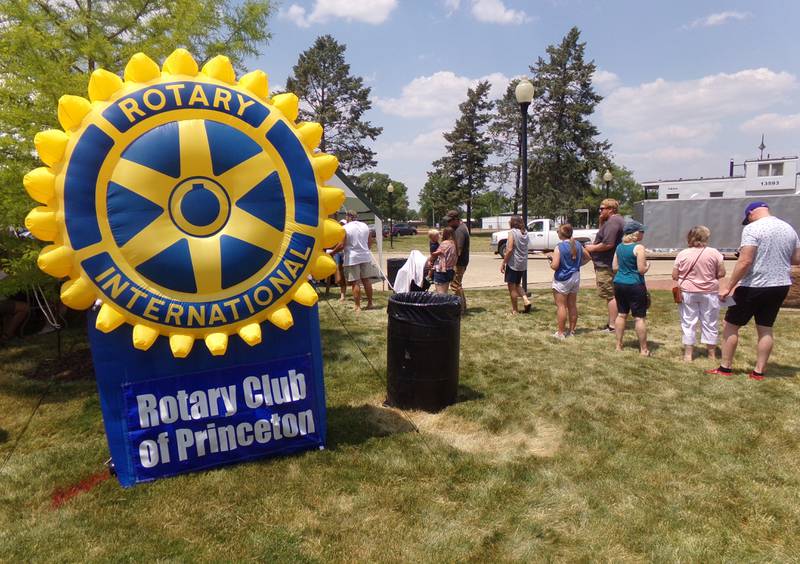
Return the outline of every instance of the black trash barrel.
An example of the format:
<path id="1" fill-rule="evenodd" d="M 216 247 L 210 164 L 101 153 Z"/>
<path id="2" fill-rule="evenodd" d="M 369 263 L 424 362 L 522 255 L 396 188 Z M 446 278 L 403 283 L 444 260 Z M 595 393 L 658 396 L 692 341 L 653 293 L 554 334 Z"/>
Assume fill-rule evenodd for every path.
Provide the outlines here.
<path id="1" fill-rule="evenodd" d="M 458 296 L 421 292 L 409 292 L 392 295 L 389 299 L 388 310 L 389 318 L 387 336 L 387 404 L 400 408 L 420 409 L 431 412 L 436 412 L 456 402 L 459 374 L 460 325 L 461 308 Z"/>
<path id="2" fill-rule="evenodd" d="M 403 258 L 387 258 L 387 266 L 386 275 L 389 282 L 393 288 L 395 281 L 397 273 L 402 267 L 405 263 L 407 259 Z"/>

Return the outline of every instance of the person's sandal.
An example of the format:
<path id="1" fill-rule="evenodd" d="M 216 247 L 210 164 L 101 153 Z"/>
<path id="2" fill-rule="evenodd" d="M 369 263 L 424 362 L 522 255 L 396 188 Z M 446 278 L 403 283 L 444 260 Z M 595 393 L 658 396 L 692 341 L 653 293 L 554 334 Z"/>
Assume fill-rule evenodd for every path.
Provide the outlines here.
<path id="1" fill-rule="evenodd" d="M 748 378 L 758 381 L 764 380 L 765 376 L 763 373 L 759 373 L 754 370 L 753 369 L 748 376 Z"/>
<path id="2" fill-rule="evenodd" d="M 530 313 L 532 306 L 532 305 L 533 304 L 529 303 L 524 306 L 523 314 L 524 313 Z"/>
<path id="3" fill-rule="evenodd" d="M 721 366 L 711 369 L 704 370 L 704 374 L 711 375 L 717 375 L 729 377 L 732 375 L 732 369 L 725 370 L 724 371 Z"/>

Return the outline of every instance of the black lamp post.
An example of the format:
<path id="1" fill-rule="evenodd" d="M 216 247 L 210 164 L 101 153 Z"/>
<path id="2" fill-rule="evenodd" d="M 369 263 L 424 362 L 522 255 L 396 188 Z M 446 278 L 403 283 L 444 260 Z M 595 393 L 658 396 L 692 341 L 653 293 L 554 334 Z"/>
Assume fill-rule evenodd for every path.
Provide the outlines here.
<path id="1" fill-rule="evenodd" d="M 388 196 L 389 200 L 389 208 L 390 236 L 390 248 L 394 249 L 393 248 L 393 199 L 394 187 L 390 182 L 387 187 Z"/>
<path id="2" fill-rule="evenodd" d="M 605 197 L 609 199 L 609 189 L 612 179 L 613 181 L 613 175 L 607 168 L 603 176 L 603 179 L 605 183 Z"/>
<path id="3" fill-rule="evenodd" d="M 527 129 L 528 109 L 534 96 L 534 86 L 528 79 L 522 79 L 517 85 L 515 89 L 515 95 L 516 99 L 519 104 L 521 113 L 521 151 L 522 161 L 521 165 L 522 187 L 522 217 L 526 231 L 528 227 L 528 178 L 527 149 Z M 523 290 L 527 293 L 527 268 L 523 273 Z"/>

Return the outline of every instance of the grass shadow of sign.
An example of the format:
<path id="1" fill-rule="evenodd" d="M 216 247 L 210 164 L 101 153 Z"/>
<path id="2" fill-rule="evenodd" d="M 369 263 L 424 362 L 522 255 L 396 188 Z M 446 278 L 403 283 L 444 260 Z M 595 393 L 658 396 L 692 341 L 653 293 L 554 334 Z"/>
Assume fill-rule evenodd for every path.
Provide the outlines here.
<path id="1" fill-rule="evenodd" d="M 329 408 L 327 412 L 328 426 L 328 441 L 327 448 L 333 450 L 341 446 L 362 444 L 370 439 L 378 437 L 385 437 L 400 433 L 416 432 L 416 428 L 413 423 L 394 410 L 367 404 L 359 406 L 337 406 Z"/>

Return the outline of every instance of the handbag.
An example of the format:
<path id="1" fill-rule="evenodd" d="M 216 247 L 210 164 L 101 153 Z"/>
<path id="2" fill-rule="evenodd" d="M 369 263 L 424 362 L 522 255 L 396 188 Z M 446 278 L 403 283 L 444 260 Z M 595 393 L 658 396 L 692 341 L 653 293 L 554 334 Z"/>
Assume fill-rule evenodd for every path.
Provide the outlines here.
<path id="1" fill-rule="evenodd" d="M 682 294 L 682 290 L 680 286 L 681 282 L 680 277 L 677 284 L 672 289 L 674 303 L 679 304 L 683 303 Z M 698 255 L 683 278 L 684 282 L 686 280 L 701 256 L 707 247 L 704 247 L 702 251 Z"/>

